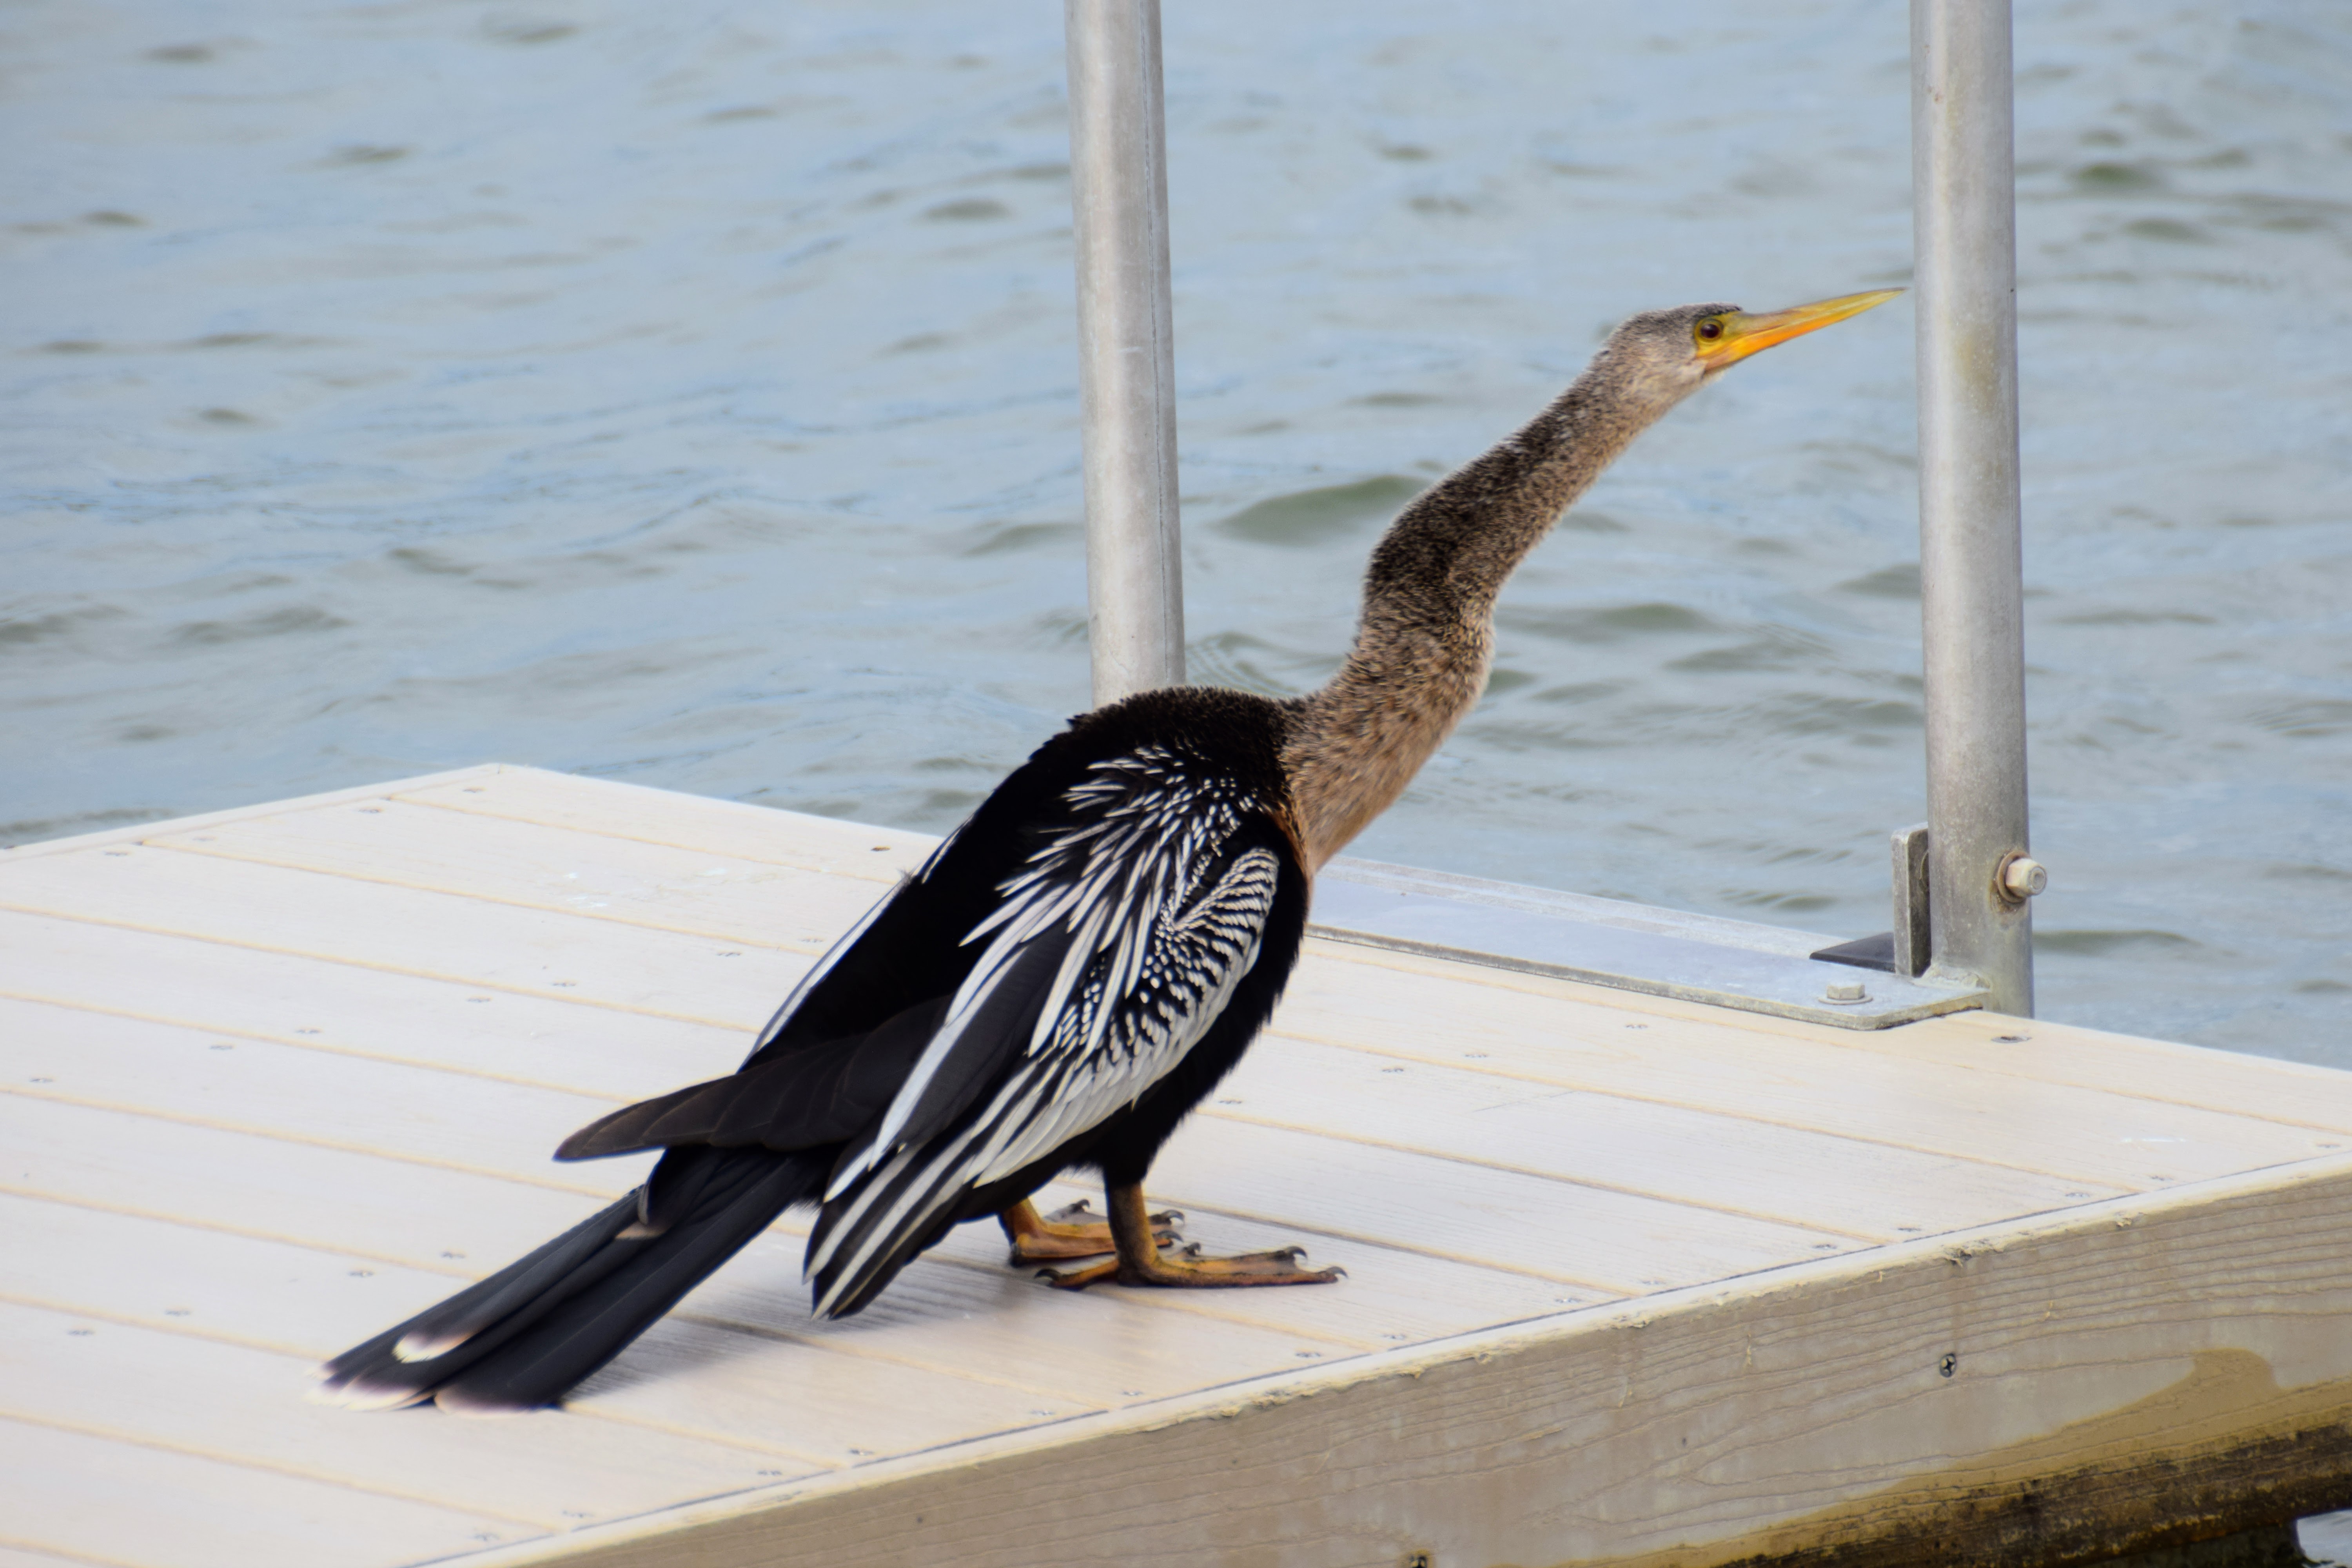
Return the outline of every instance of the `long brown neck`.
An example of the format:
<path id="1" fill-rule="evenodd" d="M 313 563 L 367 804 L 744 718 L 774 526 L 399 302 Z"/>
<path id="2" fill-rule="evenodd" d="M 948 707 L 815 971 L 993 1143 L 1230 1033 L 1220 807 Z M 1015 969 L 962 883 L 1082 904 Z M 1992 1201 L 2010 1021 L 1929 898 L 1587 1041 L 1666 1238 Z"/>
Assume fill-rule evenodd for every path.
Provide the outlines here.
<path id="1" fill-rule="evenodd" d="M 1310 870 L 1318 869 L 1394 800 L 1482 695 L 1491 661 L 1494 603 L 1504 583 L 1565 510 L 1664 408 L 1633 397 L 1606 351 L 1577 383 L 1522 429 L 1416 499 L 1391 525 L 1371 556 L 1358 634 L 1340 670 L 1325 687 L 1303 700 L 1284 759 Z"/>

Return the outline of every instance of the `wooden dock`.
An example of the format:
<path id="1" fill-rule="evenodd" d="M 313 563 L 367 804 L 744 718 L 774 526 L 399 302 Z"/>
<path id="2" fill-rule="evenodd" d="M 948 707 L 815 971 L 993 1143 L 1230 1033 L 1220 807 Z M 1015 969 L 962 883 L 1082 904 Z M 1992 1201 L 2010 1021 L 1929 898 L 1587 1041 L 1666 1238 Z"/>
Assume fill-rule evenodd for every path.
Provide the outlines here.
<path id="1" fill-rule="evenodd" d="M 491 1564 L 1387 1565 L 2060 1563 L 2202 1537 L 2352 1501 L 2352 1074 L 1969 1011 L 1863 1032 L 1318 937 L 1267 1037 L 1168 1150 L 1152 1186 L 1212 1250 L 1298 1241 L 1349 1275 L 1332 1289 L 1202 1294 L 1046 1290 L 1006 1266 L 993 1227 L 966 1226 L 856 1320 L 810 1321 L 796 1221 L 780 1224 L 557 1413 L 492 1421 L 322 1409 L 302 1400 L 310 1365 L 514 1257 L 635 1183 L 644 1160 L 555 1166 L 552 1145 L 614 1105 L 725 1071 L 811 959 L 929 847 L 920 836 L 519 768 L 489 767 L 13 850 L 0 857 L 0 1568 Z"/>

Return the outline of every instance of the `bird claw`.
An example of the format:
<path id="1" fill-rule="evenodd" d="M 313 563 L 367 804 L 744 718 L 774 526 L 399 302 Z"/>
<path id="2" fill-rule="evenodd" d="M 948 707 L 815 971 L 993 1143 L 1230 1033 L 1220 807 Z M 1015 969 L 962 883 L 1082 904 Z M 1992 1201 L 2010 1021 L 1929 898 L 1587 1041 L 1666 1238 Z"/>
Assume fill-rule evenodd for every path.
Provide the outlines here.
<path id="1" fill-rule="evenodd" d="M 1226 1258 L 1221 1261 L 1261 1261 L 1296 1265 L 1307 1257 L 1307 1250 L 1304 1246 L 1292 1245 L 1260 1252 Z M 1170 1250 L 1165 1256 L 1187 1259 L 1221 1260 L 1206 1258 L 1199 1242 L 1192 1242 Z"/>
<path id="2" fill-rule="evenodd" d="M 1116 1244 L 1108 1220 L 1094 1212 L 1087 1200 L 1080 1199 L 1042 1216 L 1025 1204 L 1005 1213 L 1004 1225 L 1011 1248 L 1008 1261 L 1015 1266 L 1098 1257 L 1115 1251 Z M 1173 1226 L 1183 1218 L 1181 1212 L 1170 1210 L 1150 1215 L 1155 1246 L 1167 1247 L 1182 1239 Z"/>
<path id="3" fill-rule="evenodd" d="M 1089 1199 L 1080 1198 L 1044 1216 L 1047 1223 L 1061 1225 L 1091 1225 L 1106 1223 L 1092 1210 Z M 1147 1217 L 1155 1230 L 1171 1230 L 1186 1222 L 1185 1212 L 1171 1208 L 1150 1213 Z"/>
<path id="4" fill-rule="evenodd" d="M 1117 1276 L 1118 1266 L 1115 1258 L 1083 1268 L 1063 1271 L 1047 1268 L 1040 1268 L 1034 1278 L 1057 1289 L 1078 1289 Z"/>
<path id="5" fill-rule="evenodd" d="M 1077 1289 L 1108 1280 L 1132 1287 L 1212 1288 L 1326 1283 L 1347 1278 L 1347 1270 L 1337 1266 L 1311 1271 L 1298 1266 L 1306 1249 L 1294 1246 L 1247 1255 L 1217 1257 L 1204 1255 L 1197 1243 L 1171 1248 L 1140 1268 L 1129 1268 L 1115 1258 L 1083 1268 L 1063 1272 L 1042 1268 L 1034 1278 L 1059 1289 Z"/>

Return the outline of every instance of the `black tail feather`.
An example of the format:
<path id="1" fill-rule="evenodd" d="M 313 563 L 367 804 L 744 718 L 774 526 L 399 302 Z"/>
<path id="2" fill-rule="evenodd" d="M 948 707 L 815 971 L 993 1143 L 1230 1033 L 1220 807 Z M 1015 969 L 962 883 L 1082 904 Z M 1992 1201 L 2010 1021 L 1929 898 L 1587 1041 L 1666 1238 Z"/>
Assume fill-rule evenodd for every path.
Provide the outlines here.
<path id="1" fill-rule="evenodd" d="M 829 1163 L 802 1155 L 693 1149 L 668 1157 L 692 1168 L 687 1180 L 656 1184 L 671 1223 L 656 1232 L 640 1223 L 640 1194 L 633 1194 L 492 1277 L 330 1361 L 320 1370 L 320 1399 L 361 1407 L 395 1406 L 434 1398 L 448 1408 L 476 1411 L 527 1409 L 550 1404 L 608 1362 L 791 1205 L 817 1196 Z"/>
<path id="2" fill-rule="evenodd" d="M 940 996 L 908 1007 L 869 1031 L 751 1062 L 737 1073 L 624 1108 L 571 1134 L 556 1152 L 560 1161 L 593 1159 L 658 1147 L 682 1148 L 702 1143 L 719 1148 L 760 1146 L 782 1152 L 839 1144 L 865 1130 L 887 1109 L 947 1012 L 950 997 Z"/>

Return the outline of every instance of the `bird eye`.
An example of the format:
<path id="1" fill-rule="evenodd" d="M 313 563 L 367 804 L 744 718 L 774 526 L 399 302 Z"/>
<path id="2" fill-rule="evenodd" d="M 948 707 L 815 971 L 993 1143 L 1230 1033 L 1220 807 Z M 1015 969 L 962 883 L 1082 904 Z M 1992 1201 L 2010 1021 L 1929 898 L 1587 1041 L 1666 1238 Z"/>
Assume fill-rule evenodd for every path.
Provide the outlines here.
<path id="1" fill-rule="evenodd" d="M 1726 326 L 1720 318 L 1708 318 L 1698 322 L 1696 328 L 1696 335 L 1701 342 L 1712 342 L 1721 339 Z"/>

